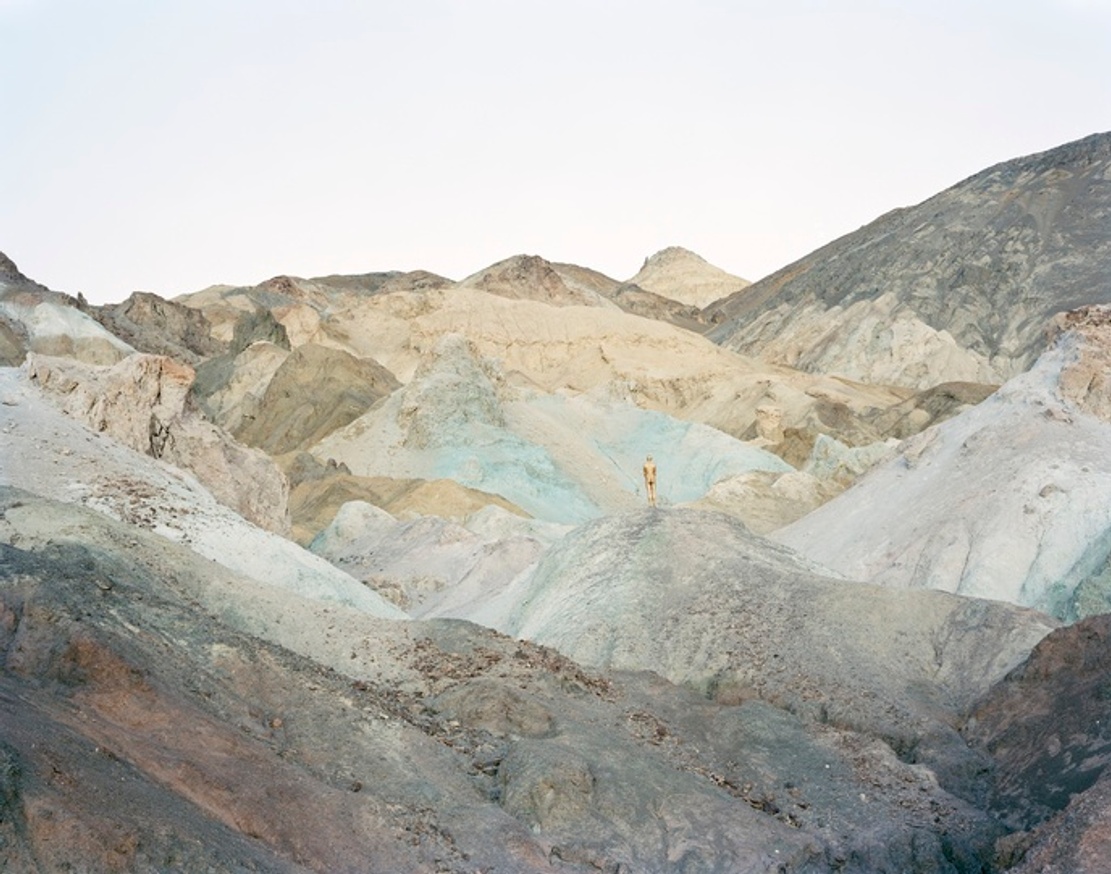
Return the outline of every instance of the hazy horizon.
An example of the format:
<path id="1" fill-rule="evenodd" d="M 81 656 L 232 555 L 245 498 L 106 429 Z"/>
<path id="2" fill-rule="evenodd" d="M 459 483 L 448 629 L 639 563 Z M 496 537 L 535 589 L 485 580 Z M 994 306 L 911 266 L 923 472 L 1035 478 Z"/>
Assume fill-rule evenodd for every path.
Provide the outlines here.
<path id="1" fill-rule="evenodd" d="M 1111 128 L 1111 77 L 1104 60 L 1111 37 L 1111 5 L 1100 0 L 975 3 L 796 2 L 771 8 L 759 2 L 512 2 L 441 0 L 409 3 L 191 2 L 0 0 L 0 27 L 6 46 L 0 65 L 6 136 L 0 139 L 0 247 L 31 279 L 96 302 L 119 301 L 137 289 L 170 297 L 217 283 L 252 284 L 272 276 L 426 269 L 458 280 L 512 254 L 535 254 L 628 279 L 654 251 L 676 244 L 726 270 L 754 281 L 894 208 L 913 205 L 991 165 Z"/>

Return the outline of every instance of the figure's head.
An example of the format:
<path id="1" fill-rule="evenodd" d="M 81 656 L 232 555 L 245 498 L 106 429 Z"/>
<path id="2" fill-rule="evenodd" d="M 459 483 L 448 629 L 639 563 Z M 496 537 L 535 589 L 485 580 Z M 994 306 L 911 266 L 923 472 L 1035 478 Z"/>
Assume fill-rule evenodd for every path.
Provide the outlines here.
<path id="1" fill-rule="evenodd" d="M 653 457 L 650 453 L 646 458 L 647 461 L 652 461 L 653 459 Z"/>

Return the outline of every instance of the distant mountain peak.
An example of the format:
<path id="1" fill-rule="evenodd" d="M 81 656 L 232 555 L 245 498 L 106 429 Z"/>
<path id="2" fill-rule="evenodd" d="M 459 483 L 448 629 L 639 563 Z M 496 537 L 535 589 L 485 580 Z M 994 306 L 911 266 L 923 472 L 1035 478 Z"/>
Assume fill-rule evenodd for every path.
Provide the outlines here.
<path id="1" fill-rule="evenodd" d="M 641 269 L 629 282 L 651 292 L 685 304 L 702 308 L 726 297 L 750 285 L 749 281 L 729 273 L 711 264 L 694 252 L 679 246 L 670 246 L 645 259 Z"/>
<path id="2" fill-rule="evenodd" d="M 674 263 L 680 261 L 692 261 L 702 264 L 709 264 L 701 256 L 690 250 L 680 246 L 669 246 L 645 258 L 642 270 L 650 265 L 662 265 Z"/>

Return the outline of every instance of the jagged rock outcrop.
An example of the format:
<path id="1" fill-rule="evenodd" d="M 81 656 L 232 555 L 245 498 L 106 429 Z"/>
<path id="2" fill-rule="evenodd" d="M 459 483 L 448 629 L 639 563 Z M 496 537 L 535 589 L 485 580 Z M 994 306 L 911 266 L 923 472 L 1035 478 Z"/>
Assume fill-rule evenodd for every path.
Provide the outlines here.
<path id="1" fill-rule="evenodd" d="M 255 580 L 259 584 L 296 593 L 299 597 L 349 605 L 374 615 L 403 619 L 404 614 L 346 574 L 275 533 L 261 529 L 222 503 L 192 474 L 158 460 L 82 423 L 59 410 L 29 378 L 15 369 L 0 369 L 0 459 L 19 459 L 19 463 L 0 465 L 0 485 L 85 506 L 142 532 L 151 530 L 167 541 L 184 544 L 202 557 L 214 581 L 224 571 Z M 61 521 L 42 528 L 44 540 L 61 536 Z M 126 550 L 128 539 L 119 547 Z"/>
<path id="2" fill-rule="evenodd" d="M 20 330 L 22 326 L 9 320 L 6 316 L 0 314 L 0 366 L 17 366 L 24 361 L 27 351 L 27 336 Z"/>
<path id="3" fill-rule="evenodd" d="M 1050 342 L 1070 343 L 1069 338 L 1062 338 L 1062 334 L 1072 334 L 1076 352 L 1063 366 L 1058 379 L 1058 388 L 1064 400 L 1082 410 L 1107 422 L 1111 422 L 1111 305 L 1091 305 L 1057 316 L 1049 333 Z"/>
<path id="4" fill-rule="evenodd" d="M 211 326 L 202 312 L 175 302 L 165 300 L 154 294 L 135 291 L 124 303 L 89 308 L 88 312 L 110 331 L 138 351 L 150 354 L 169 356 L 194 367 L 202 361 L 227 352 L 227 344 L 216 340 L 212 335 Z"/>
<path id="5" fill-rule="evenodd" d="M 1105 773 L 1095 785 L 1070 799 L 1067 807 L 1050 821 L 1028 833 L 1020 833 L 1001 840 L 997 859 L 1009 874 L 1046 874 L 1052 872 L 1075 874 L 1104 874 L 1111 849 L 1111 775 Z"/>
<path id="6" fill-rule="evenodd" d="M 999 386 L 976 383 L 964 383 L 958 382 L 941 384 L 915 394 L 906 400 L 883 411 L 869 422 L 880 435 L 900 439 L 907 439 L 933 425 L 938 424 L 980 403 L 992 394 Z"/>
<path id="7" fill-rule="evenodd" d="M 940 589 L 1032 606 L 1068 620 L 1111 610 L 1111 420 L 1108 416 L 1106 368 L 1111 332 L 1107 308 L 1093 308 L 1065 318 L 1072 328 L 1059 335 L 1030 371 L 1011 380 L 977 406 L 904 442 L 896 458 L 874 469 L 854 487 L 801 520 L 774 533 L 773 537 L 841 574 L 890 586 Z"/>
<path id="8" fill-rule="evenodd" d="M 668 247 L 647 258 L 638 273 L 629 280 L 630 284 L 686 305 L 700 309 L 740 291 L 751 285 L 749 281 L 733 275 L 710 264 L 695 253 L 681 247 Z"/>
<path id="9" fill-rule="evenodd" d="M 263 402 L 267 388 L 274 375 L 291 353 L 286 346 L 263 340 L 252 343 L 233 356 L 227 355 L 208 360 L 197 368 L 193 391 L 199 405 L 210 420 L 234 434 L 255 419 Z"/>
<path id="10" fill-rule="evenodd" d="M 775 548 L 726 516 L 692 511 L 646 510 L 596 521 L 577 528 L 549 549 L 534 572 L 451 613 L 551 646 L 584 664 L 601 668 L 648 669 L 722 703 L 742 706 L 759 701 L 784 709 L 805 721 L 884 738 L 886 755 L 917 763 L 943 786 L 965 798 L 980 798 L 986 787 L 978 776 L 987 763 L 955 731 L 964 708 L 978 699 L 1050 630 L 1051 623 L 1035 612 L 933 592 L 899 592 L 823 576 L 792 553 Z M 870 795 L 844 800 L 837 829 L 850 821 L 867 833 L 867 810 L 879 812 Z M 896 830 L 884 836 L 893 854 L 893 871 L 914 869 L 905 856 L 907 837 Z M 974 831 L 984 824 L 967 810 L 966 827 Z"/>
<path id="11" fill-rule="evenodd" d="M 996 384 L 1026 369 L 1042 350 L 1044 333 L 1054 314 L 1087 304 L 1111 302 L 1111 236 L 1105 232 L 1111 211 L 1111 133 L 1102 133 L 1038 154 L 998 164 L 913 207 L 893 211 L 857 231 L 835 241 L 713 307 L 711 317 L 720 323 L 710 335 L 727 347 L 812 372 L 839 373 L 857 380 L 894 383 L 922 388 L 953 380 Z"/>
<path id="12" fill-rule="evenodd" d="M 267 311 L 285 333 L 291 347 L 311 343 L 348 352 L 356 358 L 375 360 L 407 384 L 445 335 L 461 334 L 473 343 L 483 357 L 498 360 L 508 381 L 550 392 L 598 392 L 632 400 L 640 406 L 710 425 L 740 437 L 752 427 L 757 406 L 775 402 L 783 411 L 784 425 L 799 427 L 820 417 L 822 430 L 854 445 L 879 439 L 871 430 L 865 439 L 855 436 L 861 417 L 905 400 L 907 393 L 771 367 L 725 351 L 688 329 L 685 306 L 624 286 L 594 271 L 519 255 L 452 286 L 418 282 L 411 274 L 379 283 L 368 280 L 370 290 L 363 294 L 331 279 L 271 281 L 253 289 L 215 289 L 181 299 L 207 313 L 219 337 L 230 336 L 231 326 L 251 312 Z M 209 414 L 229 429 L 252 413 L 262 390 L 256 382 L 248 397 L 235 398 L 229 388 L 240 365 L 226 355 L 198 366 L 197 392 Z M 246 345 L 236 343 L 237 356 Z"/>
<path id="13" fill-rule="evenodd" d="M 25 366 L 29 379 L 64 412 L 97 432 L 105 433 L 134 450 L 192 472 L 216 498 L 262 528 L 284 534 L 290 529 L 287 511 L 288 487 L 284 476 L 272 460 L 260 452 L 244 447 L 190 408 L 188 400 L 193 378 L 192 368 L 166 357 L 135 354 L 110 368 L 97 368 L 61 359 L 32 355 Z"/>
<path id="14" fill-rule="evenodd" d="M 61 293 L 52 291 L 24 276 L 7 256 L 0 252 L 0 366 L 13 366 L 22 363 L 27 352 L 68 357 L 94 364 L 113 364 L 136 350 L 101 326 L 81 309 L 79 301 Z"/>
<path id="15" fill-rule="evenodd" d="M 972 710 L 964 735 L 990 752 L 994 760 L 992 806 L 1016 829 L 1030 829 L 1065 809 L 1071 798 L 1097 784 L 1111 757 L 1111 614 L 1102 614 L 1055 631 L 1040 642 L 1027 659 L 996 685 Z"/>
<path id="16" fill-rule="evenodd" d="M 0 251 L 0 283 L 8 285 L 28 283 L 30 281 L 21 272 L 13 261 L 4 253 Z"/>

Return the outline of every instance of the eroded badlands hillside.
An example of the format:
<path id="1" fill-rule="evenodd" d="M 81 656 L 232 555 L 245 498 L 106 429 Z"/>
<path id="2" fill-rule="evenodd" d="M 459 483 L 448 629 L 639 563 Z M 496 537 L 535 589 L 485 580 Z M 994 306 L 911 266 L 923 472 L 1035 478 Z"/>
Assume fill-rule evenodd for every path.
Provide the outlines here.
<path id="1" fill-rule="evenodd" d="M 514 256 L 457 281 L 425 272 L 271 279 L 251 287 L 216 286 L 173 302 L 144 292 L 103 308 L 43 287 L 0 257 L 0 868 L 13 871 L 898 872 L 1104 871 L 1109 841 L 1108 583 L 1111 545 L 1111 336 L 1108 332 L 1107 134 L 992 168 L 915 208 L 897 211 L 753 286 L 676 247 L 654 255 L 627 281 L 534 256 Z M 660 506 L 648 508 L 639 466 L 648 453 L 658 460 Z"/>

